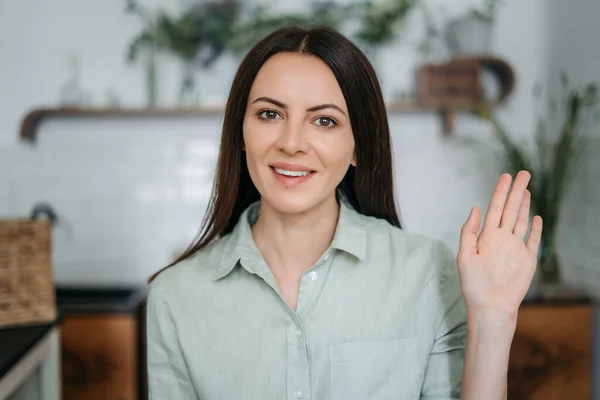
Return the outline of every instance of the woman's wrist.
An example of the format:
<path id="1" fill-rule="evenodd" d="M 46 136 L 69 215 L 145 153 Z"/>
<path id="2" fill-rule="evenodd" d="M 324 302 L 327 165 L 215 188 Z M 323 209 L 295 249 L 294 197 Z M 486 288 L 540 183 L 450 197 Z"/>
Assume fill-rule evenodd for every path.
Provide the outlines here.
<path id="1" fill-rule="evenodd" d="M 467 309 L 467 326 L 469 334 L 475 334 L 479 336 L 483 335 L 500 340 L 505 337 L 511 343 L 516 329 L 518 317 L 518 310 L 512 312 L 492 310 L 472 309 Z"/>

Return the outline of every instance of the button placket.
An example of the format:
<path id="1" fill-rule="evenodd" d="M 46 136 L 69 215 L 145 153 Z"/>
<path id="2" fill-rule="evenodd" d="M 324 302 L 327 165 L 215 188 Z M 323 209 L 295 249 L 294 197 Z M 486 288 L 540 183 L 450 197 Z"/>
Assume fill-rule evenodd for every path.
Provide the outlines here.
<path id="1" fill-rule="evenodd" d="M 298 316 L 294 316 L 290 322 L 288 333 L 287 347 L 288 367 L 287 381 L 288 387 L 288 399 L 310 399 L 310 382 L 309 371 L 308 354 L 306 346 L 305 332 L 301 320 Z"/>
<path id="2" fill-rule="evenodd" d="M 293 323 L 288 330 L 288 365 L 289 371 L 295 371 L 292 373 L 288 373 L 288 399 L 310 399 L 311 395 L 308 348 L 308 338 L 307 333 L 302 324 L 302 322 L 309 313 L 324 286 L 327 274 L 331 264 L 331 252 L 327 251 L 321 258 L 308 272 L 304 274 L 301 280 L 296 309 L 294 313 Z"/>
<path id="3" fill-rule="evenodd" d="M 326 278 L 331 268 L 333 261 L 332 249 L 328 249 L 311 269 L 303 275 L 301 280 L 296 312 L 296 314 L 306 317 L 314 305 L 324 287 Z"/>

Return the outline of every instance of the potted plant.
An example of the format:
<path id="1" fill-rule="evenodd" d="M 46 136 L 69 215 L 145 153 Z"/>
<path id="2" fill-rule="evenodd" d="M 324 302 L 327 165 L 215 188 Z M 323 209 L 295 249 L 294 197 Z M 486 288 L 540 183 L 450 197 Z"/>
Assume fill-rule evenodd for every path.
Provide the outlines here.
<path id="1" fill-rule="evenodd" d="M 354 37 L 367 54 L 372 54 L 376 48 L 392 41 L 403 27 L 403 23 L 410 12 L 419 0 L 396 0 L 392 1 L 374 3 L 370 1 L 359 5 L 360 23 L 360 29 L 355 33 Z"/>
<path id="2" fill-rule="evenodd" d="M 466 55 L 482 55 L 490 53 L 492 37 L 496 16 L 501 0 L 484 0 L 484 4 L 482 8 L 476 8 L 461 17 L 450 22 L 448 26 L 446 35 L 449 46 L 455 55 L 459 56 Z"/>
<path id="3" fill-rule="evenodd" d="M 160 10 L 154 15 L 147 11 L 143 13 L 147 22 L 144 30 L 132 40 L 129 46 L 128 59 L 131 62 L 136 60 L 141 49 L 148 48 L 153 52 L 160 50 L 173 54 L 183 61 L 184 73 L 180 89 L 179 98 L 180 104 L 193 104 L 197 102 L 196 84 L 194 73 L 197 69 L 210 67 L 225 51 L 234 33 L 233 28 L 240 6 L 238 0 L 223 0 L 198 3 L 191 7 L 179 17 L 173 17 Z M 127 0 L 127 10 L 142 15 L 142 9 L 136 0 Z M 156 85 L 152 80 L 151 85 Z"/>
<path id="4" fill-rule="evenodd" d="M 348 36 L 354 38 L 365 51 L 371 53 L 377 47 L 395 38 L 396 30 L 417 0 L 393 0 L 375 4 L 371 1 L 359 2 L 346 5 L 340 5 L 328 0 L 311 2 L 309 12 L 270 13 L 270 5 L 262 5 L 245 7 L 246 11 L 242 17 L 242 2 L 238 0 L 211 0 L 196 4 L 177 19 L 161 11 L 154 13 L 141 6 L 137 0 L 127 0 L 127 12 L 139 15 L 145 23 L 145 28 L 130 42 L 128 56 L 129 62 L 137 59 L 141 50 L 147 50 L 149 55 L 148 72 L 148 82 L 149 102 L 152 106 L 155 102 L 155 75 L 154 54 L 158 51 L 164 51 L 175 55 L 184 61 L 185 71 L 180 93 L 180 103 L 188 103 L 195 95 L 195 84 L 194 73 L 195 69 L 209 67 L 227 50 L 239 55 L 245 53 L 255 44 L 269 33 L 281 27 L 292 25 L 314 26 L 318 25 L 327 26 L 340 30 L 343 23 L 358 22 L 358 29 Z"/>
<path id="5" fill-rule="evenodd" d="M 597 121 L 599 100 L 597 83 L 593 82 L 579 88 L 570 88 L 567 76 L 562 74 L 563 99 L 559 110 L 554 102 L 550 102 L 548 113 L 538 121 L 534 144 L 532 151 L 525 145 L 518 142 L 509 135 L 503 126 L 493 115 L 487 107 L 483 106 L 475 112 L 492 125 L 495 139 L 499 142 L 505 161 L 505 166 L 513 176 L 520 170 L 528 170 L 531 174 L 530 190 L 532 212 L 542 217 L 544 224 L 540 248 L 537 272 L 541 295 L 553 293 L 561 289 L 561 275 L 560 258 L 557 251 L 556 236 L 563 201 L 576 168 L 580 165 L 590 127 L 595 126 L 589 123 Z M 538 89 L 537 97 L 542 94 Z M 552 118 L 557 118 L 556 124 Z"/>
<path id="6" fill-rule="evenodd" d="M 244 53 L 264 36 L 275 29 L 289 25 L 317 26 L 316 25 L 328 26 L 341 31 L 345 24 L 355 26 L 354 31 L 347 34 L 367 53 L 371 55 L 375 48 L 384 44 L 394 39 L 408 13 L 419 0 L 392 0 L 384 2 L 362 1 L 348 4 L 338 4 L 332 1 L 311 1 L 309 11 L 305 13 L 292 12 L 288 13 L 270 13 L 268 5 L 257 6 L 251 9 L 248 17 L 236 23 L 233 36 L 230 45 L 235 52 Z"/>
<path id="7" fill-rule="evenodd" d="M 287 26 L 293 25 L 310 26 L 319 25 L 331 27 L 335 29 L 339 29 L 341 22 L 348 17 L 349 13 L 354 9 L 354 5 L 341 5 L 331 2 L 311 2 L 310 9 L 306 12 L 294 12 L 274 13 L 270 12 L 272 4 L 254 6 L 249 9 L 246 16 L 237 20 L 233 27 L 233 33 L 228 44 L 231 50 L 235 53 L 239 55 L 245 54 L 249 49 L 266 36 L 277 29 Z"/>

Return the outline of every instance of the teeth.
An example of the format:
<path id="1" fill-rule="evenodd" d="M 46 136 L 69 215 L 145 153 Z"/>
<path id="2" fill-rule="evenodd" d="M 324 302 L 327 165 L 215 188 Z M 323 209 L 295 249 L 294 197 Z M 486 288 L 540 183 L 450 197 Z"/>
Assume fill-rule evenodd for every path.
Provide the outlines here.
<path id="1" fill-rule="evenodd" d="M 306 176 L 311 172 L 307 171 L 289 171 L 277 168 L 274 168 L 277 173 L 282 175 L 296 177 L 302 176 Z"/>

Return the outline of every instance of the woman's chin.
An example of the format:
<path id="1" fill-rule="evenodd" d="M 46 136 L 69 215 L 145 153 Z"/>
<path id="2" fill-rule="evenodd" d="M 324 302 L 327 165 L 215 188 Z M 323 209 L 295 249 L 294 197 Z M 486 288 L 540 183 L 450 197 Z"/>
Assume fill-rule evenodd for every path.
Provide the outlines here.
<path id="1" fill-rule="evenodd" d="M 262 203 L 275 211 L 284 214 L 303 214 L 319 208 L 323 203 L 323 199 L 318 198 L 314 198 L 314 196 L 303 196 L 296 194 L 292 195 L 274 196 L 262 197 Z"/>

